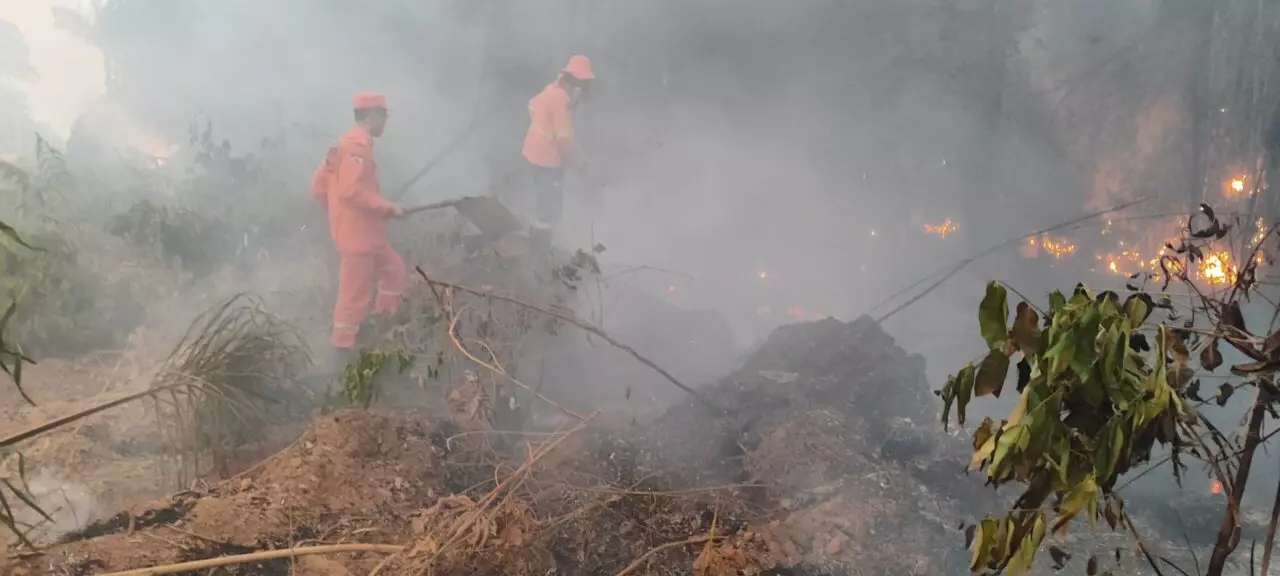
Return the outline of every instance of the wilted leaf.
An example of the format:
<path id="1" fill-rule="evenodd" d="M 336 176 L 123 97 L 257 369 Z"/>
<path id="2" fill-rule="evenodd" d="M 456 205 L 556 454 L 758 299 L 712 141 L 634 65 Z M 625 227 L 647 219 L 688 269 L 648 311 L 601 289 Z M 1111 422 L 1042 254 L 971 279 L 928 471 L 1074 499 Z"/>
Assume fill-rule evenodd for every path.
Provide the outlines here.
<path id="1" fill-rule="evenodd" d="M 1071 555 L 1057 546 L 1050 546 L 1049 551 L 1053 564 L 1053 569 L 1060 570 L 1064 568 L 1067 562 L 1071 559 Z"/>
<path id="2" fill-rule="evenodd" d="M 1196 379 L 1190 384 L 1184 394 L 1188 398 L 1199 402 L 1203 402 L 1203 400 L 1199 395 L 1201 385 L 1200 380 Z"/>
<path id="3" fill-rule="evenodd" d="M 1277 331 L 1268 336 L 1263 345 L 1263 353 L 1268 359 L 1275 360 L 1280 360 L 1280 331 Z"/>
<path id="4" fill-rule="evenodd" d="M 990 417 L 986 417 L 974 432 L 973 439 L 973 447 L 975 451 L 979 451 L 995 433 L 995 426 L 994 422 Z"/>
<path id="5" fill-rule="evenodd" d="M 1280 362 L 1265 360 L 1267 361 L 1253 362 L 1234 365 L 1229 369 L 1233 374 L 1240 375 L 1251 375 L 1272 372 L 1280 367 Z"/>
<path id="6" fill-rule="evenodd" d="M 1189 359 L 1189 355 L 1190 353 L 1185 344 L 1181 342 L 1173 342 L 1170 346 L 1169 351 L 1175 363 L 1179 366 L 1185 365 Z"/>
<path id="7" fill-rule="evenodd" d="M 1224 383 L 1219 386 L 1216 402 L 1219 407 L 1224 407 L 1234 393 L 1235 388 L 1229 384 Z"/>
<path id="8" fill-rule="evenodd" d="M 981 334 L 988 344 L 989 348 L 994 349 L 1000 348 L 1008 338 L 1008 315 L 1007 292 L 1003 286 L 996 282 L 989 282 L 986 289 L 986 293 L 979 307 L 979 321 Z"/>
<path id="9" fill-rule="evenodd" d="M 1007 376 L 1010 360 L 1001 350 L 991 350 L 983 360 L 977 371 L 973 394 L 974 398 L 992 394 L 999 397 L 1005 380 Z"/>
<path id="10" fill-rule="evenodd" d="M 1025 302 L 1019 302 L 1016 309 L 1015 317 L 1011 332 L 1014 343 L 1024 354 L 1034 356 L 1041 353 L 1043 347 L 1042 334 L 1038 326 L 1038 317 L 1035 311 Z"/>
<path id="11" fill-rule="evenodd" d="M 1200 362 L 1203 369 L 1211 372 L 1223 364 L 1223 358 L 1219 348 L 1219 340 L 1214 337 L 1202 350 L 1200 356 Z"/>
<path id="12" fill-rule="evenodd" d="M 1025 357 L 1016 364 L 1017 372 L 1017 379 L 1016 392 L 1021 393 L 1030 381 L 1032 369 L 1030 365 Z"/>
<path id="13" fill-rule="evenodd" d="M 1234 328 L 1242 332 L 1247 332 L 1245 326 L 1244 318 L 1238 302 L 1234 300 L 1222 304 L 1219 319 L 1223 326 Z"/>

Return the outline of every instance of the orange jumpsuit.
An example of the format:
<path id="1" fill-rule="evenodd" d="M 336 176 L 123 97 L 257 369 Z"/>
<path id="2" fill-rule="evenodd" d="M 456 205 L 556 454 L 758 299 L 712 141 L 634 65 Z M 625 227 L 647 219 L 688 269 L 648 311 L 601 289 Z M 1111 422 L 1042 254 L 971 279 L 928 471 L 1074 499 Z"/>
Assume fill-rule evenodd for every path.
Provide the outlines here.
<path id="1" fill-rule="evenodd" d="M 525 137 L 522 154 L 532 164 L 539 167 L 556 168 L 563 167 L 565 156 L 570 152 L 574 136 L 569 112 L 570 98 L 565 89 L 558 83 L 552 83 L 547 86 L 529 102 L 530 126 Z"/>
<path id="2" fill-rule="evenodd" d="M 532 167 L 532 173 L 535 195 L 535 212 L 534 229 L 550 229 L 559 223 L 562 211 L 564 190 L 564 166 L 573 151 L 573 131 L 570 116 L 570 96 L 558 82 L 554 82 L 530 100 L 528 107 L 530 118 L 530 125 L 523 144 L 522 154 Z"/>
<path id="3" fill-rule="evenodd" d="M 354 348 L 359 327 L 367 317 L 370 299 L 374 299 L 374 313 L 394 314 L 406 284 L 406 266 L 387 241 L 387 220 L 394 215 L 394 206 L 380 195 L 372 136 L 364 129 L 356 125 L 329 151 L 325 164 L 320 167 L 313 178 L 312 194 L 326 206 L 333 240 L 340 257 L 338 293 L 333 315 L 332 345 L 337 348 Z M 377 285 L 376 299 L 374 295 L 375 281 Z"/>

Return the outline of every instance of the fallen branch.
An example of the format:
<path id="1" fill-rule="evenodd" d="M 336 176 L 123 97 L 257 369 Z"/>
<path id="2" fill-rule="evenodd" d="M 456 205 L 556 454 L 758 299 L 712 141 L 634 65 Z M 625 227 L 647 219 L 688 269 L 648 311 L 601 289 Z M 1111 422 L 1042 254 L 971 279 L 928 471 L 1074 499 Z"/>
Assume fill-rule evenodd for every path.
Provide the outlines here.
<path id="1" fill-rule="evenodd" d="M 404 546 L 380 544 L 339 544 L 331 545 L 273 550 L 173 564 L 109 573 L 102 576 L 149 576 L 179 573 L 286 558 L 293 558 L 301 556 L 358 552 L 371 552 L 395 554 L 404 551 Z"/>
<path id="2" fill-rule="evenodd" d="M 106 410 L 163 392 L 189 385 L 186 381 L 149 389 L 91 407 L 38 425 L 0 440 L 0 448 L 4 448 L 27 440 L 65 425 L 85 418 Z"/>
<path id="3" fill-rule="evenodd" d="M 428 566 L 453 547 L 473 535 L 473 531 L 479 526 L 491 523 L 481 522 L 486 516 L 497 513 L 531 473 L 534 466 L 544 457 L 552 452 L 570 437 L 584 429 L 589 421 L 600 414 L 598 409 L 575 426 L 559 434 L 554 440 L 550 440 L 538 446 L 518 468 L 482 498 L 476 502 L 474 507 L 462 514 L 447 526 L 423 539 L 416 550 L 431 550 L 430 555 L 425 561 Z M 442 540 L 443 544 L 433 545 Z"/>
<path id="4" fill-rule="evenodd" d="M 697 399 L 705 405 L 719 413 L 725 412 L 706 397 L 681 382 L 667 371 L 640 354 L 631 347 L 618 341 L 599 328 L 583 322 L 569 315 L 521 300 L 513 297 L 474 289 L 460 285 L 431 279 L 420 266 L 415 268 L 418 273 L 434 291 L 436 286 L 468 293 L 483 298 L 490 298 L 506 302 L 542 313 L 575 326 L 604 340 L 614 347 L 626 352 L 643 364 L 657 372 L 674 385 Z"/>
<path id="5" fill-rule="evenodd" d="M 657 553 L 667 549 L 713 541 L 718 538 L 706 535 L 702 535 L 684 540 L 668 543 L 655 547 L 639 557 L 621 571 L 616 574 L 616 576 L 625 576 L 630 573 L 641 565 L 650 557 Z"/>
<path id="6" fill-rule="evenodd" d="M 456 325 L 462 314 L 454 314 L 448 329 L 448 334 L 452 342 L 459 351 L 470 360 L 497 374 L 505 377 L 513 383 L 541 400 L 553 406 L 563 413 L 580 421 L 586 421 L 585 417 L 573 411 L 554 401 L 515 378 L 499 365 L 490 364 L 473 355 L 463 344 L 457 336 Z"/>

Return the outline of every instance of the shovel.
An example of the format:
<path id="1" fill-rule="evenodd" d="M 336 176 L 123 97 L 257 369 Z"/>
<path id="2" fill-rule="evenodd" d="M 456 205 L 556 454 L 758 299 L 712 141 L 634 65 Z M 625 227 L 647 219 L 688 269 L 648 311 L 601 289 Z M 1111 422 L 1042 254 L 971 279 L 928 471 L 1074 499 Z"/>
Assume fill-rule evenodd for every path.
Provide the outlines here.
<path id="1" fill-rule="evenodd" d="M 495 238 L 523 229 L 523 226 L 513 213 L 495 198 L 486 196 L 476 196 L 453 199 L 404 209 L 403 214 L 408 215 L 426 211 L 452 207 L 472 224 L 485 236 Z"/>

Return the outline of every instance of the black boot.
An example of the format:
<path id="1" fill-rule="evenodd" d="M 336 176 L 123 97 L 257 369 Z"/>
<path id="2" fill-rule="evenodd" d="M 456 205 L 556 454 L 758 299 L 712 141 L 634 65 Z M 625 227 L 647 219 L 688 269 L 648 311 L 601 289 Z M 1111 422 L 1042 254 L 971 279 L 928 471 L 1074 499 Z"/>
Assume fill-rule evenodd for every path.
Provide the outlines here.
<path id="1" fill-rule="evenodd" d="M 552 230 L 548 228 L 534 226 L 530 228 L 529 232 L 530 248 L 531 255 L 536 261 L 541 263 L 550 262 L 551 258 L 551 252 Z"/>
<path id="2" fill-rule="evenodd" d="M 329 359 L 326 371 L 340 378 L 348 364 L 355 360 L 357 356 L 357 352 L 352 348 L 335 348 L 330 349 Z"/>

